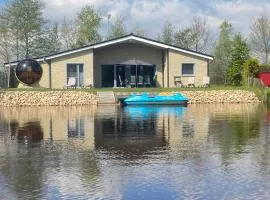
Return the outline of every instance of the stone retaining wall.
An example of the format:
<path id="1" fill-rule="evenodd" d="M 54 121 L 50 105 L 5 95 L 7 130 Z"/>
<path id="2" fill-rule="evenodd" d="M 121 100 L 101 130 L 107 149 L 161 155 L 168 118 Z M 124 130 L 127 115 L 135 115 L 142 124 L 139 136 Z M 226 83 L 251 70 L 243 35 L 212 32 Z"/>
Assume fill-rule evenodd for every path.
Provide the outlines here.
<path id="1" fill-rule="evenodd" d="M 242 90 L 211 90 L 207 91 L 182 91 L 181 93 L 190 99 L 189 102 L 190 104 L 199 103 L 256 103 L 260 102 L 260 101 L 254 92 Z"/>
<path id="2" fill-rule="evenodd" d="M 0 106 L 57 106 L 80 105 L 96 105 L 97 103 L 97 98 L 95 94 L 87 93 L 89 92 L 73 91 L 46 91 L 42 92 L 34 91 L 6 91 L 0 93 Z"/>
<path id="3" fill-rule="evenodd" d="M 94 105 L 98 104 L 97 95 L 86 92 L 78 91 L 45 91 L 41 92 L 35 91 L 5 91 L 0 93 L 0 106 L 59 106 L 82 105 Z M 249 91 L 239 90 L 209 90 L 207 91 L 182 91 L 181 93 L 186 96 L 190 99 L 189 103 L 192 104 L 227 103 L 256 103 L 261 102 L 254 93 Z"/>

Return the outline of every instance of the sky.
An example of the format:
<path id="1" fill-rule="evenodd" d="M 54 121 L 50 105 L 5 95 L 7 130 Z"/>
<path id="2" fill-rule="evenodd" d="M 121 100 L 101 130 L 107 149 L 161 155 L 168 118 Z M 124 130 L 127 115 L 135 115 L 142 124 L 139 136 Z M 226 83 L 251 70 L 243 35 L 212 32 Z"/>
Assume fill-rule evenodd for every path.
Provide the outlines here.
<path id="1" fill-rule="evenodd" d="M 154 37 L 161 31 L 165 21 L 171 22 L 176 29 L 183 28 L 191 22 L 193 16 L 203 16 L 208 22 L 213 34 L 218 34 L 218 27 L 224 19 L 232 22 L 235 32 L 241 32 L 247 37 L 249 34 L 250 21 L 255 17 L 263 13 L 270 13 L 270 0 L 42 0 L 45 4 L 44 13 L 44 17 L 52 21 L 60 22 L 65 18 L 70 19 L 75 17 L 77 12 L 86 4 L 93 5 L 102 13 L 102 33 L 104 34 L 108 31 L 108 26 L 115 17 L 121 15 L 124 19 L 124 21 L 127 31 L 130 32 L 137 26 L 143 28 L 147 36 Z M 3 4 L 4 0 L 0 0 L 0 5 Z M 108 15 L 109 13 L 112 17 L 108 20 Z"/>

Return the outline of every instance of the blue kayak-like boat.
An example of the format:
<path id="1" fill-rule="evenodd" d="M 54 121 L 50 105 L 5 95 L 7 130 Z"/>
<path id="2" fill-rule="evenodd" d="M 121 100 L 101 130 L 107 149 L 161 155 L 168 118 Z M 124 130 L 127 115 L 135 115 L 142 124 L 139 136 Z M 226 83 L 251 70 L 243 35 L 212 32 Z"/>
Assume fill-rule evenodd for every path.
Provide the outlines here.
<path id="1" fill-rule="evenodd" d="M 175 93 L 163 95 L 162 94 L 156 95 L 150 95 L 146 93 L 142 93 L 144 94 L 132 94 L 126 98 L 121 101 L 123 105 L 186 105 L 188 101 L 188 98 L 183 95 L 179 93 Z"/>

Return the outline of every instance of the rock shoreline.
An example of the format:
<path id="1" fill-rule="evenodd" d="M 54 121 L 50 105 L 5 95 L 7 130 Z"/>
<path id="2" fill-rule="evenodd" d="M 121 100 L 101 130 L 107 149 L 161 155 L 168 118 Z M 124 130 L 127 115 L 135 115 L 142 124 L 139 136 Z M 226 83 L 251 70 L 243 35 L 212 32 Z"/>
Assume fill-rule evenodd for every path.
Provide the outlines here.
<path id="1" fill-rule="evenodd" d="M 202 103 L 200 104 L 220 103 L 259 103 L 261 102 L 254 92 L 243 90 L 210 90 L 208 91 L 182 91 L 181 93 L 190 99 L 188 103 L 193 104 Z"/>
<path id="2" fill-rule="evenodd" d="M 96 95 L 91 93 L 79 91 L 46 91 L 42 92 L 36 91 L 5 91 L 0 93 L 0 106 L 10 106 L 8 107 L 17 106 L 62 106 L 85 105 L 96 105 L 97 103 L 97 99 Z"/>
<path id="3" fill-rule="evenodd" d="M 4 91 L 0 93 L 0 106 L 12 107 L 21 106 L 64 106 L 87 105 L 98 105 L 98 99 L 96 95 L 88 92 L 78 91 L 45 91 L 41 92 L 37 91 Z M 189 98 L 189 104 L 199 104 L 222 103 L 259 103 L 260 101 L 257 96 L 253 92 L 242 90 L 210 90 L 206 91 L 181 91 L 181 93 Z"/>

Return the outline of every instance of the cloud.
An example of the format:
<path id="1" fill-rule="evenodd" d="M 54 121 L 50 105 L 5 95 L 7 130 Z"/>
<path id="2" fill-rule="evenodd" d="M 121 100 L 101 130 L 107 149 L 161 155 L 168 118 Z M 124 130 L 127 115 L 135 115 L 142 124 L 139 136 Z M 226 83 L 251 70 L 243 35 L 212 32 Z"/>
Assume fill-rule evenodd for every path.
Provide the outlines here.
<path id="1" fill-rule="evenodd" d="M 197 15 L 205 17 L 208 21 L 210 26 L 216 34 L 221 22 L 226 19 L 233 23 L 234 31 L 240 31 L 247 35 L 248 35 L 250 23 L 253 17 L 270 10 L 270 4 L 269 0 L 259 0 L 255 1 L 251 0 L 191 0 L 158 0 L 154 1 L 150 0 L 59 0 L 55 1 L 49 0 L 43 0 L 46 6 L 44 10 L 44 16 L 48 19 L 60 22 L 64 17 L 70 19 L 75 17 L 77 12 L 86 4 L 95 6 L 102 14 L 103 20 L 102 32 L 105 32 L 107 27 L 108 21 L 107 17 L 108 13 L 112 16 L 111 20 L 120 15 L 124 18 L 126 28 L 130 31 L 136 26 L 138 25 L 143 28 L 148 35 L 155 36 L 162 28 L 165 21 L 169 21 L 177 28 L 182 28 L 189 24 L 193 17 Z"/>

